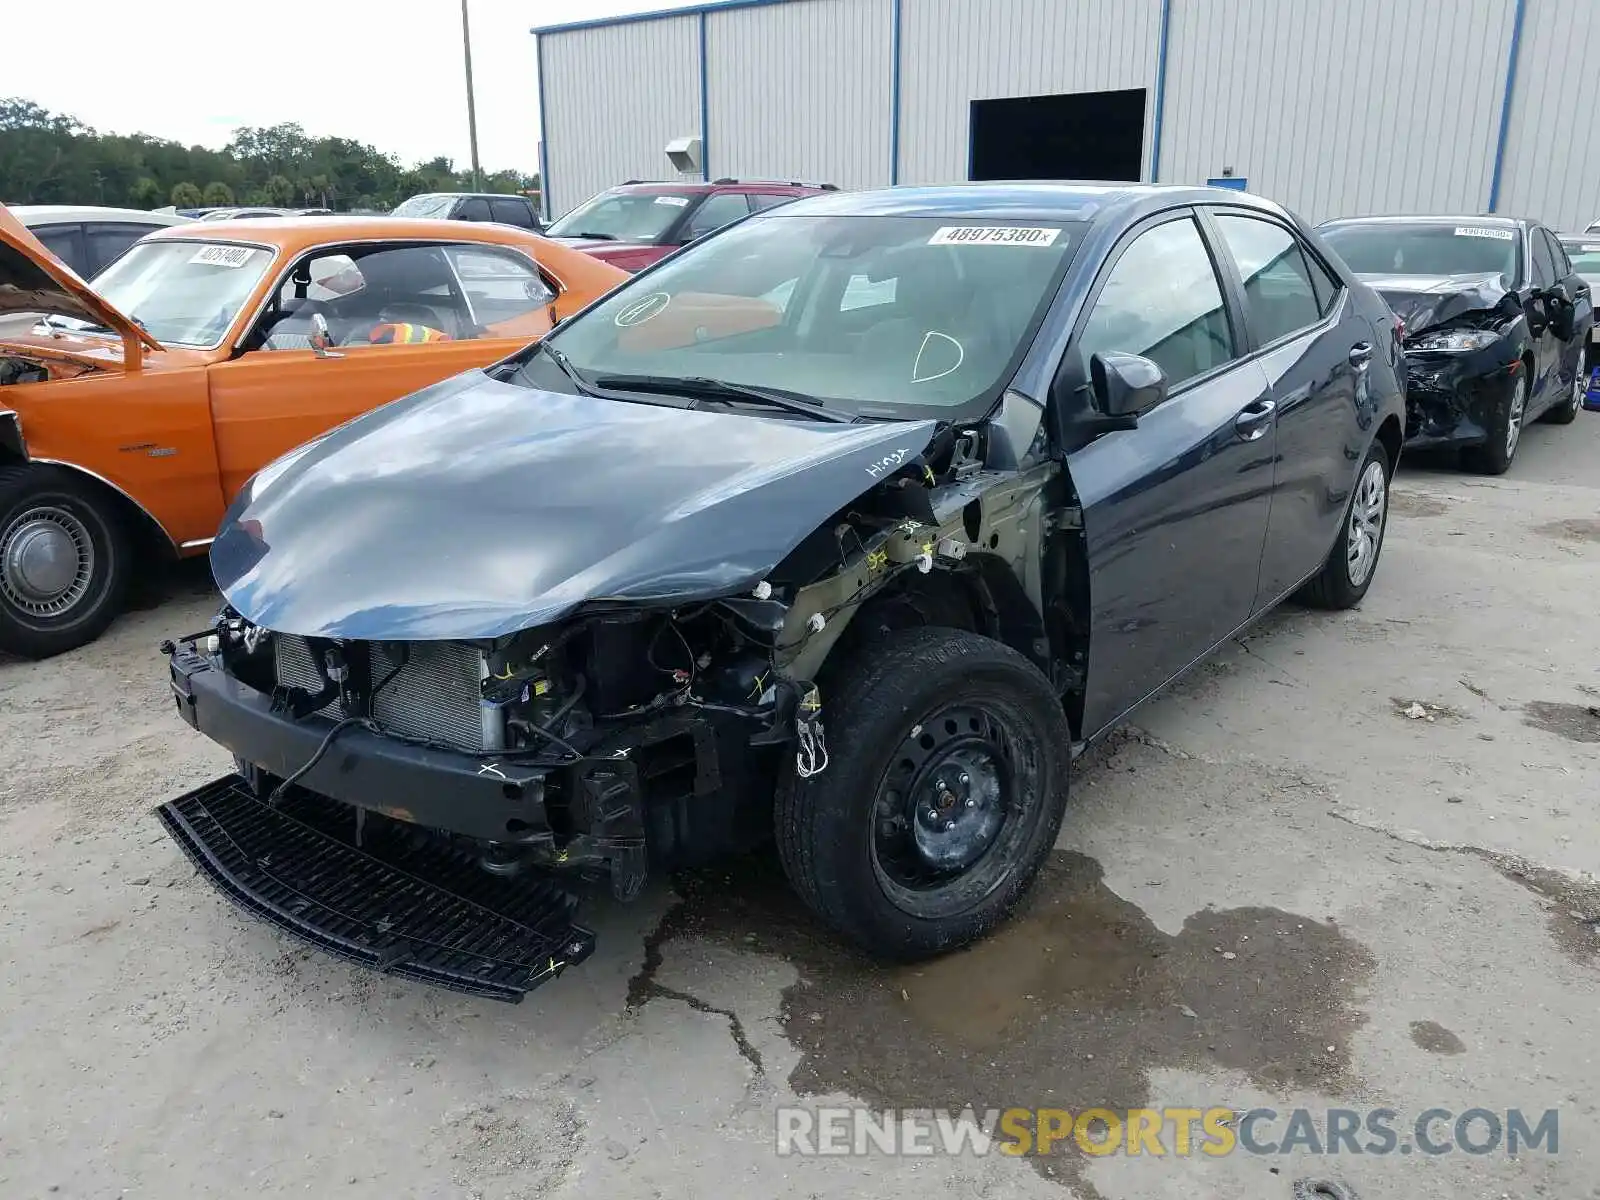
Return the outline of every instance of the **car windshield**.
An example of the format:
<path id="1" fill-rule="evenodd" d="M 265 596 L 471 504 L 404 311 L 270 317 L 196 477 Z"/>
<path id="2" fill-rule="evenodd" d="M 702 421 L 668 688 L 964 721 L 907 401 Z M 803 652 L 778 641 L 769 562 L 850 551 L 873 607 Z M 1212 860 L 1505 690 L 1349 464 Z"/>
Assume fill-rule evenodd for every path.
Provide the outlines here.
<path id="1" fill-rule="evenodd" d="M 443 217 L 448 214 L 454 197 L 450 195 L 427 194 L 411 197 L 397 206 L 392 211 L 391 216 L 426 218 Z"/>
<path id="2" fill-rule="evenodd" d="M 611 192 L 595 197 L 569 212 L 548 228 L 547 237 L 585 237 L 639 243 L 654 243 L 661 239 L 692 202 L 690 195 L 665 193 Z"/>
<path id="3" fill-rule="evenodd" d="M 1562 243 L 1577 273 L 1584 276 L 1600 276 L 1600 237 L 1593 239 L 1563 239 Z"/>
<path id="4" fill-rule="evenodd" d="M 209 347 L 219 344 L 272 261 L 272 250 L 226 242 L 158 241 L 135 244 L 91 281 L 92 287 L 113 307 L 136 322 L 159 342 L 170 345 Z M 61 321 L 62 326 L 89 330 L 100 328 L 85 322 Z"/>
<path id="5" fill-rule="evenodd" d="M 552 335 L 568 364 L 591 382 L 625 376 L 705 380 L 797 394 L 850 413 L 892 417 L 959 409 L 991 399 L 1013 368 L 1048 304 L 1084 229 L 1082 222 L 994 222 L 961 217 L 839 216 L 779 215 L 741 221 L 617 291 Z M 549 377 L 546 355 L 529 361 L 540 382 Z"/>
<path id="6" fill-rule="evenodd" d="M 1338 224 L 1324 227 L 1319 231 L 1324 239 L 1356 273 L 1380 275 L 1439 275 L 1500 273 L 1518 282 L 1516 232 L 1508 226 L 1467 222 L 1381 222 Z"/>

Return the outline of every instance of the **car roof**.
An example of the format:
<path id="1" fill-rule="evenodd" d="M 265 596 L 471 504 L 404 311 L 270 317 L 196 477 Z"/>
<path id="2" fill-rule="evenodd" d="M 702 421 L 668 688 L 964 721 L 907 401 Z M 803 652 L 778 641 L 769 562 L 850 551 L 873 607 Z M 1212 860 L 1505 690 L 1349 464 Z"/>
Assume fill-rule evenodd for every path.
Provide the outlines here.
<path id="1" fill-rule="evenodd" d="M 271 245 L 293 254 L 320 245 L 359 241 L 472 241 L 525 247 L 531 250 L 550 243 L 529 231 L 510 225 L 425 218 L 398 218 L 390 216 L 312 215 L 292 218 L 251 218 L 207 223 L 195 222 L 164 228 L 147 235 L 147 240 L 195 240 L 237 242 Z"/>
<path id="2" fill-rule="evenodd" d="M 1097 221 L 1103 219 L 1137 220 L 1147 213 L 1180 204 L 1228 204 L 1286 218 L 1290 215 L 1276 203 L 1238 190 L 1184 185 L 1017 181 L 898 187 L 860 192 L 830 192 L 806 197 L 769 212 L 770 217 L 817 215 L 899 216 L 934 216 L 980 220 L 994 219 Z"/>
<path id="3" fill-rule="evenodd" d="M 695 180 L 675 181 L 666 180 L 658 181 L 632 180 L 606 190 L 612 192 L 632 192 L 642 194 L 693 194 L 754 189 L 778 189 L 809 192 L 822 190 L 822 185 L 773 180 L 738 179 L 734 180 L 710 181 Z"/>
<path id="4" fill-rule="evenodd" d="M 1442 214 L 1409 214 L 1379 215 L 1339 218 L 1324 222 L 1321 228 L 1337 225 L 1366 224 L 1414 224 L 1471 223 L 1482 226 L 1506 228 L 1524 227 L 1536 223 L 1526 218 L 1493 214 Z"/>
<path id="5" fill-rule="evenodd" d="M 191 223 L 190 219 L 174 214 L 159 213 L 145 210 L 106 206 L 42 205 L 19 205 L 8 207 L 26 227 L 55 222 L 104 220 L 165 226 Z"/>

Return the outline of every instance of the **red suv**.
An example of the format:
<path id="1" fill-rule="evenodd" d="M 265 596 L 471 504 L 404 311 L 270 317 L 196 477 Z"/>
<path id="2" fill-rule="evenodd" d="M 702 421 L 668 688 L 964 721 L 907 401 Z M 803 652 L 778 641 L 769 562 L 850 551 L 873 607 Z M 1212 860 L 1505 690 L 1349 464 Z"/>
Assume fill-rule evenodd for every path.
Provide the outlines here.
<path id="1" fill-rule="evenodd" d="M 775 207 L 802 196 L 838 190 L 833 184 L 806 184 L 798 182 L 743 181 L 725 177 L 708 183 L 682 183 L 631 181 L 596 195 L 548 226 L 545 234 L 626 271 L 637 272 L 683 245 L 756 211 Z"/>

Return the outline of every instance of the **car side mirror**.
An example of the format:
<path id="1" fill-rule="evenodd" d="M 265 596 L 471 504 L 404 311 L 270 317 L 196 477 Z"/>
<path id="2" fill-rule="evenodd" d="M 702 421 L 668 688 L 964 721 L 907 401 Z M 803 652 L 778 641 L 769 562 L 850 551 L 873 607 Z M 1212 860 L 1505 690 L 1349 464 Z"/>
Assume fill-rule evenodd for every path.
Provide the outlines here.
<path id="1" fill-rule="evenodd" d="M 1110 428 L 1134 428 L 1140 416 L 1161 404 L 1167 397 L 1169 382 L 1162 368 L 1150 359 L 1137 355 L 1118 352 L 1103 352 L 1092 355 L 1090 361 L 1090 384 L 1096 410 Z"/>
<path id="2" fill-rule="evenodd" d="M 333 342 L 332 335 L 326 320 L 322 313 L 313 313 L 310 319 L 312 329 L 308 339 L 317 358 L 343 358 L 343 354 L 332 350 Z"/>

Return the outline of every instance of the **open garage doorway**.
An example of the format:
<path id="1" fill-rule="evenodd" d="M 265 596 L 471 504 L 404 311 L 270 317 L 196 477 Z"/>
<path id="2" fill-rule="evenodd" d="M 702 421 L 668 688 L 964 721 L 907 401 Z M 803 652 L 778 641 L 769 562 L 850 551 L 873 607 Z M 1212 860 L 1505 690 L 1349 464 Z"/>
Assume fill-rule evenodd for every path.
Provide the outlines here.
<path id="1" fill-rule="evenodd" d="M 978 100 L 970 102 L 970 180 L 1070 179 L 1136 183 L 1142 176 L 1145 89 L 1135 89 Z"/>

